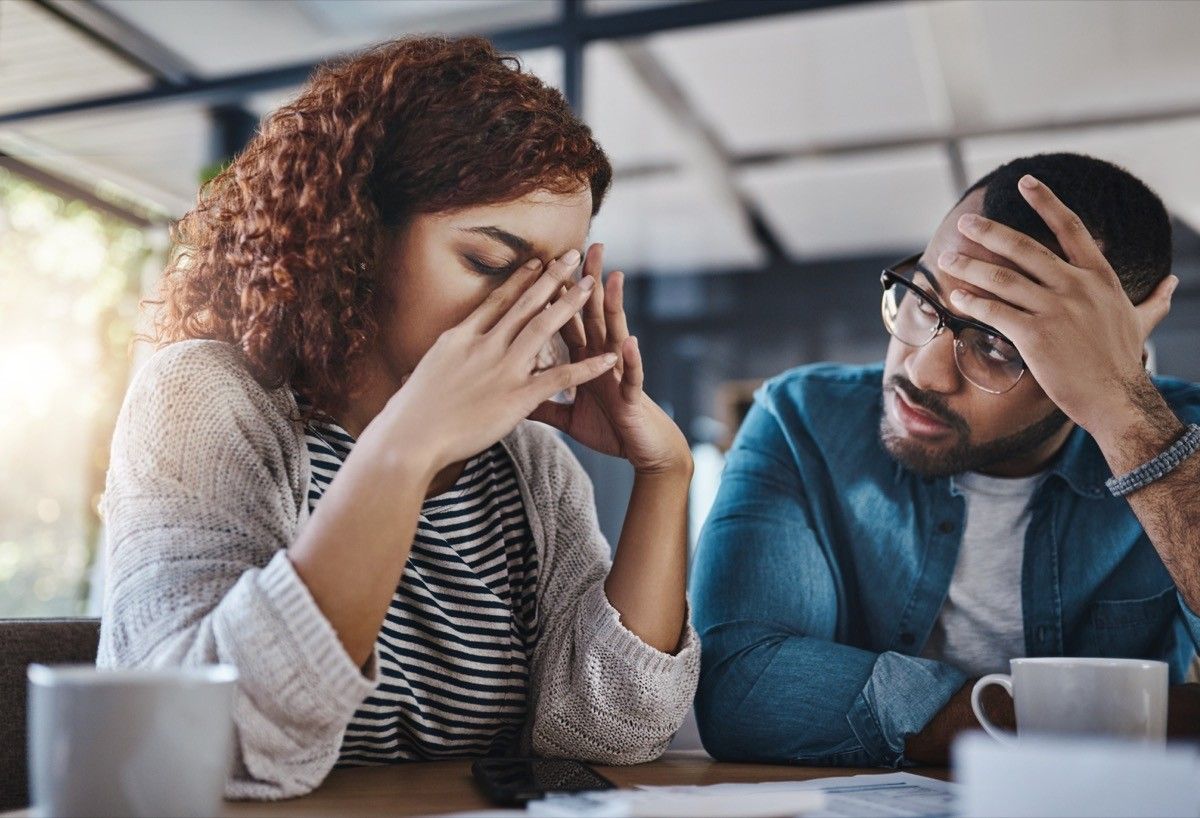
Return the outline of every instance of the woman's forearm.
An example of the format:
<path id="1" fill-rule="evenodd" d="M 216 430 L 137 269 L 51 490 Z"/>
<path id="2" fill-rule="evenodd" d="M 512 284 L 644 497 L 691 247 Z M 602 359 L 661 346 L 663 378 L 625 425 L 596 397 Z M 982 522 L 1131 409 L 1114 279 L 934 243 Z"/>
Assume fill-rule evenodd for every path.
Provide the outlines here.
<path id="1" fill-rule="evenodd" d="M 402 461 L 381 456 L 363 447 L 361 440 L 324 494 L 316 512 L 288 553 L 291 561 L 353 661 L 362 667 L 371 655 L 379 631 L 406 564 L 416 530 L 417 520 L 432 475 L 421 459 L 413 456 Z"/>
<path id="2" fill-rule="evenodd" d="M 686 581 L 687 502 L 692 466 L 690 459 L 676 469 L 636 475 L 617 550 L 605 587 L 610 602 L 619 613 L 624 626 L 648 644 L 664 652 L 673 653 L 678 647 L 686 617 L 685 585 Z"/>

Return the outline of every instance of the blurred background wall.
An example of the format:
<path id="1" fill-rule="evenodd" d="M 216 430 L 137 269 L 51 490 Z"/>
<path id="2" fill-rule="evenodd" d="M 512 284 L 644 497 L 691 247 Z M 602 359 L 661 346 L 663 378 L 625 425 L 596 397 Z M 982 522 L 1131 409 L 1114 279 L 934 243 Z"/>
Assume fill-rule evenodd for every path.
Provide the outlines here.
<path id="1" fill-rule="evenodd" d="M 1075 149 L 1123 164 L 1158 191 L 1173 214 L 1180 290 L 1155 340 L 1158 371 L 1200 381 L 1200 51 L 1200 3 L 1115 0 L 892 2 L 800 0 L 0 0 L 0 552 L 0 616 L 79 613 L 86 607 L 100 527 L 96 514 L 113 418 L 141 351 L 129 356 L 140 298 L 153 283 L 167 249 L 166 226 L 192 205 L 199 182 L 241 148 L 263 115 L 288 100 L 318 61 L 391 37 L 426 32 L 486 34 L 567 95 L 613 158 L 617 179 L 592 232 L 629 276 L 630 320 L 647 357 L 647 384 L 697 446 L 697 524 L 719 473 L 720 450 L 759 379 L 811 360 L 862 362 L 880 359 L 887 340 L 878 319 L 879 268 L 920 248 L 966 184 L 1010 157 L 1040 151 Z M 603 528 L 615 542 L 631 477 L 618 461 L 580 452 L 596 484 Z"/>

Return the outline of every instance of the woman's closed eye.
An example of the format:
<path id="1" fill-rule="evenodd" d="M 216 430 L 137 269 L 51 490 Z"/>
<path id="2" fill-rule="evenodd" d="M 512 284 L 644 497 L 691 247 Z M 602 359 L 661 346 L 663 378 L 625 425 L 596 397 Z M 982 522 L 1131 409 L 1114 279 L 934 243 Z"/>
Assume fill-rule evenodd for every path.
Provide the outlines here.
<path id="1" fill-rule="evenodd" d="M 490 276 L 509 276 L 522 264 L 519 259 L 501 263 L 495 263 L 490 259 L 485 259 L 466 253 L 464 257 L 469 265 L 479 273 Z"/>

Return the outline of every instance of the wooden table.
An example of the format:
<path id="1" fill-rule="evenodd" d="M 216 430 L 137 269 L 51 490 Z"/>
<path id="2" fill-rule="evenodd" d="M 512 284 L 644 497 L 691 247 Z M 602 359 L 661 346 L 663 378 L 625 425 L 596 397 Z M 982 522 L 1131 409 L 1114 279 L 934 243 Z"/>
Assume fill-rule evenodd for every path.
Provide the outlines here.
<path id="1" fill-rule="evenodd" d="M 226 816 L 343 816 L 347 818 L 423 815 L 492 808 L 477 789 L 470 775 L 470 761 L 448 761 L 334 770 L 319 789 L 305 797 L 274 803 L 250 802 L 226 802 Z M 658 761 L 631 767 L 595 767 L 599 772 L 622 788 L 640 785 L 696 785 L 726 783 L 748 783 L 785 780 L 794 781 L 860 773 L 878 773 L 882 770 L 751 764 L 718 763 L 701 752 L 670 752 Z M 949 770 L 944 768 L 919 769 L 922 774 L 945 780 L 949 779 Z"/>
<path id="2" fill-rule="evenodd" d="M 360 818 L 425 815 L 494 808 L 479 793 L 470 774 L 470 761 L 411 763 L 377 767 L 362 767 L 333 770 L 319 789 L 304 797 L 276 802 L 226 802 L 224 815 L 232 818 L 246 816 Z M 809 779 L 888 771 L 877 769 L 813 767 L 715 762 L 701 751 L 672 751 L 656 762 L 630 767 L 596 766 L 597 770 L 622 788 L 640 785 L 701 785 L 723 783 L 753 783 L 769 781 L 801 781 Z M 948 768 L 921 768 L 913 771 L 947 781 L 951 774 Z M 0 818 L 25 818 L 33 813 L 26 810 L 4 813 Z"/>

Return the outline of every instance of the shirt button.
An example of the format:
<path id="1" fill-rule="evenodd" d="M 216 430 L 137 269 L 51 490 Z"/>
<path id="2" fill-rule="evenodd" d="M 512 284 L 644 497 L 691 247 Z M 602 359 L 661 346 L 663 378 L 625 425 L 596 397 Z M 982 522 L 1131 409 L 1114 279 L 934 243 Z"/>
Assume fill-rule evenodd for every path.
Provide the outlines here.
<path id="1" fill-rule="evenodd" d="M 900 634 L 900 639 L 901 643 L 907 646 L 911 646 L 915 641 L 915 635 L 909 632 L 904 632 Z"/>
<path id="2" fill-rule="evenodd" d="M 949 534 L 955 530 L 955 525 L 952 521 L 946 520 L 938 524 L 937 530 L 943 534 Z"/>

